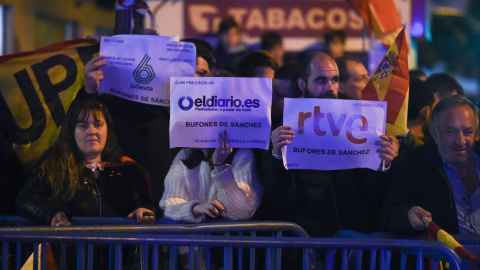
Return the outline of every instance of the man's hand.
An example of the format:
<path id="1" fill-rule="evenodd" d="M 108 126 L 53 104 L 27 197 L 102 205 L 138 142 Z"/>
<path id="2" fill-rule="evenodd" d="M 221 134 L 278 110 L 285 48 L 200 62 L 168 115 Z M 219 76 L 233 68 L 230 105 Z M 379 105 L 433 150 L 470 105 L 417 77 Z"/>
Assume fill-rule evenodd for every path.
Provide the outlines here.
<path id="1" fill-rule="evenodd" d="M 193 212 L 195 216 L 198 216 L 202 214 L 206 214 L 211 217 L 215 218 L 225 211 L 226 214 L 226 209 L 222 202 L 219 201 L 215 199 L 213 200 L 207 201 L 203 203 L 197 204 L 193 207 Z"/>
<path id="2" fill-rule="evenodd" d="M 423 220 L 424 217 L 431 218 L 431 213 L 418 206 L 413 206 L 408 212 L 408 219 L 411 225 L 415 230 L 420 231 L 424 230 L 427 226 L 425 222 Z"/>
<path id="3" fill-rule="evenodd" d="M 390 167 L 391 162 L 395 159 L 398 154 L 399 144 L 398 140 L 395 137 L 391 136 L 384 135 L 380 135 L 380 141 L 376 141 L 374 145 L 382 146 L 377 149 L 377 153 L 378 152 L 380 157 L 385 161 L 385 167 Z"/>
<path id="4" fill-rule="evenodd" d="M 146 208 L 137 208 L 136 210 L 130 213 L 127 217 L 128 218 L 132 218 L 136 217 L 137 221 L 137 224 L 153 224 L 155 221 L 155 213 L 150 210 Z"/>
<path id="5" fill-rule="evenodd" d="M 86 64 L 84 69 L 85 83 L 85 89 L 86 93 L 91 94 L 95 93 L 99 88 L 100 81 L 104 79 L 103 71 L 98 69 L 99 67 L 107 65 L 107 61 L 101 61 L 106 57 L 104 56 L 95 56 Z"/>
<path id="6" fill-rule="evenodd" d="M 272 131 L 271 137 L 271 141 L 273 146 L 273 150 L 275 154 L 280 155 L 282 154 L 281 149 L 284 145 L 288 145 L 292 143 L 288 139 L 293 139 L 295 136 L 291 126 L 280 126 L 278 127 Z"/>
<path id="7" fill-rule="evenodd" d="M 57 212 L 53 217 L 51 221 L 51 226 L 70 226 L 71 224 L 71 222 L 69 221 L 65 212 L 61 211 L 62 212 Z"/>

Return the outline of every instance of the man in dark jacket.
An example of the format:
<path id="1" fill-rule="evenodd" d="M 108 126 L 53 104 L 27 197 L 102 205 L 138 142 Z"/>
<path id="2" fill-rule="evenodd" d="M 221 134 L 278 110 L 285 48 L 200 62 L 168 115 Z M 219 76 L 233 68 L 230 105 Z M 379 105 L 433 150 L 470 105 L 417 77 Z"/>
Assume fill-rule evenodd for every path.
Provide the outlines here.
<path id="1" fill-rule="evenodd" d="M 297 170 L 287 170 L 283 167 L 281 157 L 281 148 L 291 143 L 290 140 L 294 139 L 292 128 L 288 126 L 279 126 L 272 133 L 273 156 L 270 161 L 270 175 L 266 179 L 266 200 L 278 213 L 278 218 L 282 220 L 293 221 L 304 227 L 311 236 L 322 237 L 329 237 L 336 231 L 342 229 L 353 230 L 365 233 L 372 232 L 377 211 L 383 197 L 385 184 L 383 172 L 366 169 L 338 170 L 329 171 Z M 329 55 L 320 52 L 307 55 L 301 62 L 297 84 L 307 98 L 337 98 L 339 89 L 339 73 L 336 63 Z M 379 155 L 384 159 L 387 167 L 397 154 L 397 145 L 392 137 L 381 135 L 377 142 Z"/>
<path id="2" fill-rule="evenodd" d="M 405 152 L 395 161 L 390 172 L 389 190 L 385 198 L 380 216 L 381 228 L 394 234 L 406 236 L 415 236 L 425 231 L 426 225 L 422 219 L 431 217 L 437 224 L 449 233 L 479 234 L 480 230 L 480 183 L 479 179 L 480 157 L 473 152 L 475 136 L 478 128 L 478 109 L 466 97 L 457 95 L 446 98 L 440 101 L 432 112 L 432 125 L 429 130 L 435 142 L 431 141 L 425 145 Z"/>

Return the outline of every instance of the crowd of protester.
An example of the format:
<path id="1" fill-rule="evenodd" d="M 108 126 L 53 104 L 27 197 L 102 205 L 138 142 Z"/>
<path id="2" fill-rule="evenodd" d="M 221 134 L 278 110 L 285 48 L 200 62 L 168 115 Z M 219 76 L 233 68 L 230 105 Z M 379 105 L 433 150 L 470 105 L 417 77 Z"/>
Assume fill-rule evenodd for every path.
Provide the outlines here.
<path id="1" fill-rule="evenodd" d="M 44 224 L 55 226 L 69 225 L 73 216 L 135 217 L 139 223 L 151 223 L 154 216 L 190 222 L 201 222 L 207 219 L 295 221 L 314 237 L 329 237 L 339 230 L 351 230 L 365 234 L 380 231 L 392 233 L 398 237 L 418 237 L 425 234 L 426 226 L 422 219 L 431 218 L 449 233 L 478 234 L 480 229 L 480 159 L 475 144 L 479 122 L 478 109 L 464 94 L 462 87 L 452 76 L 442 73 L 427 75 L 420 70 L 411 70 L 408 106 L 407 134 L 396 136 L 379 135 L 377 153 L 385 162 L 378 170 L 356 169 L 326 171 L 314 170 L 285 170 L 282 161 L 282 148 L 296 138 L 291 126 L 283 126 L 283 98 L 362 99 L 362 91 L 370 77 L 362 61 L 345 52 L 345 35 L 340 31 L 329 32 L 325 37 L 325 51 L 300 54 L 298 61 L 284 62 L 284 51 L 281 35 L 273 32 L 266 33 L 261 40 L 261 50 L 252 50 L 241 41 L 240 28 L 231 17 L 220 23 L 216 48 L 202 39 L 190 38 L 182 40 L 195 44 L 197 52 L 196 77 L 218 76 L 259 77 L 272 78 L 272 128 L 270 150 L 232 149 L 228 143 L 228 134 L 219 134 L 219 146 L 214 149 L 169 149 L 169 111 L 165 107 L 139 104 L 108 95 L 98 95 L 97 90 L 103 76 L 99 67 L 107 64 L 102 56 L 95 57 L 85 65 L 86 84 L 67 114 L 58 141 L 27 177 L 24 187 L 16 201 L 16 212 L 2 208 L 3 214 L 18 214 Z M 14 166 L 2 170 L 2 179 L 21 178 Z M 121 158 L 120 149 L 130 158 Z"/>

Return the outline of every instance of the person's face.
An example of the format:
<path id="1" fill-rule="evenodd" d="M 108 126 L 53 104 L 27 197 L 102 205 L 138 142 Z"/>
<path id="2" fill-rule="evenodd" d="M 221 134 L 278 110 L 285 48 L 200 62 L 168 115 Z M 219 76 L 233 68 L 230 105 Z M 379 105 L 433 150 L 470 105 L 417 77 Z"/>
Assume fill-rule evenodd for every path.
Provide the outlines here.
<path id="1" fill-rule="evenodd" d="M 298 84 L 300 88 L 304 91 L 305 97 L 318 98 L 338 98 L 339 84 L 339 72 L 336 64 L 333 59 L 324 57 L 324 58 L 316 56 L 318 57 L 313 58 L 310 64 L 310 70 L 311 72 L 306 83 L 302 78 L 298 78 Z"/>
<path id="2" fill-rule="evenodd" d="M 431 126 L 430 131 L 438 147 L 439 152 L 446 161 L 455 166 L 466 164 L 474 149 L 474 141 L 477 129 L 475 116 L 473 110 L 468 106 L 457 106 L 455 107 L 448 108 L 441 113 L 433 126 Z"/>
<path id="3" fill-rule="evenodd" d="M 203 58 L 201 57 L 197 57 L 196 62 L 195 73 L 195 77 L 206 77 L 209 75 L 210 71 L 207 61 Z"/>
<path id="4" fill-rule="evenodd" d="M 86 160 L 98 162 L 101 156 L 101 154 L 105 146 L 107 137 L 107 127 L 104 116 L 99 112 L 96 120 L 93 113 L 89 112 L 86 118 L 81 120 L 76 124 L 74 134 L 75 139 L 78 147 L 80 151 L 84 156 Z"/>
<path id="5" fill-rule="evenodd" d="M 327 49 L 328 49 L 328 51 L 333 58 L 336 58 L 344 55 L 345 51 L 345 44 L 343 44 L 339 38 L 335 38 L 329 45 Z"/>
<path id="6" fill-rule="evenodd" d="M 221 35 L 221 40 L 225 48 L 235 48 L 239 42 L 240 40 L 240 36 L 239 29 L 235 27 L 232 27 L 226 32 Z"/>
<path id="7" fill-rule="evenodd" d="M 368 72 L 363 64 L 355 61 L 348 61 L 347 59 L 346 65 L 349 76 L 348 81 L 341 83 L 340 82 L 339 91 L 348 97 L 349 99 L 360 100 L 362 99 L 362 92 L 369 80 Z"/>
<path id="8" fill-rule="evenodd" d="M 277 62 L 279 66 L 282 66 L 283 64 L 283 60 L 285 53 L 284 49 L 282 45 L 278 45 L 269 51 L 269 52 Z"/>
<path id="9" fill-rule="evenodd" d="M 272 78 L 273 80 L 274 74 L 275 71 L 272 68 L 268 66 L 263 66 L 265 67 L 259 67 L 255 68 L 254 73 L 254 77 L 265 78 Z"/>

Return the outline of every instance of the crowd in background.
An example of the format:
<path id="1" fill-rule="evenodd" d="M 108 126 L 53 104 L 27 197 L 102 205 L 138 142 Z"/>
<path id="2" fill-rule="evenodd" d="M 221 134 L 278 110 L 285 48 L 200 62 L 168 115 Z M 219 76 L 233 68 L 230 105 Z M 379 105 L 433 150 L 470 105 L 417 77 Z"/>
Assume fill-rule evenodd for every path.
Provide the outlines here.
<path id="1" fill-rule="evenodd" d="M 478 108 L 464 96 L 461 85 L 450 75 L 441 72 L 427 77 L 421 70 L 410 70 L 407 133 L 396 137 L 381 135 L 377 142 L 379 154 L 386 164 L 378 170 L 358 169 L 326 171 L 286 170 L 281 160 L 281 148 L 296 137 L 290 126 L 283 126 L 283 98 L 362 99 L 362 92 L 370 77 L 362 61 L 345 51 L 345 35 L 341 30 L 326 33 L 324 51 L 299 53 L 298 59 L 286 59 L 281 36 L 273 31 L 262 35 L 260 50 L 253 50 L 241 40 L 241 30 L 232 18 L 220 22 L 216 47 L 199 38 L 186 38 L 182 40 L 196 44 L 197 56 L 195 76 L 242 77 L 259 77 L 272 78 L 272 130 L 270 150 L 248 149 L 233 149 L 229 146 L 227 133 L 219 134 L 219 146 L 214 149 L 169 149 L 169 110 L 164 107 L 134 103 L 109 95 L 98 95 L 97 89 L 104 75 L 98 68 L 107 64 L 102 56 L 95 57 L 85 65 L 86 88 L 80 91 L 63 124 L 60 138 L 35 169 L 28 173 L 23 171 L 5 136 L 0 136 L 2 147 L 1 177 L 12 184 L 2 191 L 12 205 L 1 205 L 3 215 L 20 215 L 51 226 L 70 225 L 72 216 L 135 217 L 139 223 L 152 223 L 154 216 L 198 223 L 210 218 L 240 220 L 276 220 L 297 222 L 312 236 L 328 237 L 343 229 L 366 233 L 385 231 L 401 237 L 414 237 L 425 233 L 426 226 L 422 219 L 432 218 L 448 232 L 477 234 L 480 225 L 479 150 L 476 146 L 478 123 Z"/>

